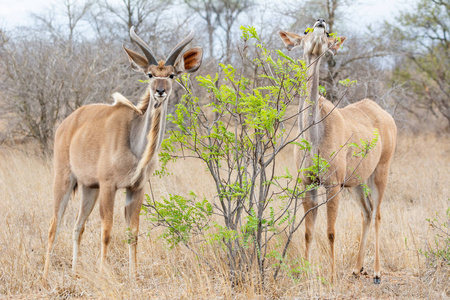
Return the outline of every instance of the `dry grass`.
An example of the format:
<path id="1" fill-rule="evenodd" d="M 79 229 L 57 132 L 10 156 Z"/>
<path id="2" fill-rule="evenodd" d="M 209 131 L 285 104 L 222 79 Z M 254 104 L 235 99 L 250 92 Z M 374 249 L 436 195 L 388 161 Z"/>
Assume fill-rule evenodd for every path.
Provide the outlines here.
<path id="1" fill-rule="evenodd" d="M 49 278 L 49 286 L 45 288 L 41 281 L 46 246 L 47 232 L 52 210 L 51 190 L 52 168 L 49 162 L 17 150 L 0 150 L 0 298 L 123 298 L 134 299 L 215 298 L 236 299 L 259 298 L 444 298 L 450 297 L 449 276 L 448 268 L 429 275 L 425 266 L 423 257 L 414 250 L 424 247 L 426 240 L 432 239 L 426 220 L 450 206 L 450 138 L 431 136 L 400 136 L 387 192 L 382 208 L 381 246 L 382 285 L 374 285 L 370 275 L 354 281 L 350 275 L 357 253 L 361 222 L 360 212 L 354 200 L 346 192 L 341 203 L 337 225 L 337 262 L 338 280 L 334 285 L 324 284 L 318 277 L 328 278 L 329 261 L 327 252 L 326 227 L 324 208 L 319 211 L 313 259 L 313 271 L 307 276 L 295 279 L 283 275 L 276 281 L 268 280 L 265 291 L 257 291 L 253 277 L 237 288 L 232 288 L 227 278 L 219 273 L 213 273 L 198 260 L 193 253 L 181 246 L 171 250 L 160 240 L 155 238 L 157 232 L 141 236 L 138 249 L 140 280 L 136 283 L 128 278 L 128 254 L 123 213 L 124 198 L 122 191 L 118 191 L 113 233 L 114 237 L 109 250 L 109 269 L 102 275 L 98 274 L 100 250 L 100 221 L 99 212 L 95 209 L 87 223 L 81 246 L 80 269 L 84 270 L 76 277 L 71 274 L 72 229 L 79 203 L 78 195 L 69 204 L 56 245 Z M 166 178 L 152 180 L 156 195 L 171 193 L 185 193 L 191 189 L 201 196 L 211 197 L 214 189 L 201 166 L 194 161 L 185 160 L 176 164 L 184 170 L 172 168 L 173 176 Z M 367 248 L 365 266 L 369 274 L 373 273 L 374 246 L 372 229 Z M 302 230 L 290 248 L 290 256 L 299 258 L 304 250 Z M 215 260 L 212 249 L 202 249 L 207 257 L 216 263 L 217 269 L 223 267 L 223 262 Z M 287 149 L 282 159 L 286 165 L 290 165 L 291 149 Z M 141 216 L 141 231 L 146 231 L 149 223 Z"/>

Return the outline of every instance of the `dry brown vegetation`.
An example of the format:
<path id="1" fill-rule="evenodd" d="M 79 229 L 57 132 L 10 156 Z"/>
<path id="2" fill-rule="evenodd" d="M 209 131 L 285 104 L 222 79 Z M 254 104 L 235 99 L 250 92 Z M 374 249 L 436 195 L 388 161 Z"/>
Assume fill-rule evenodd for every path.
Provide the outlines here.
<path id="1" fill-rule="evenodd" d="M 0 28 L 0 298 L 58 298 L 149 299 L 208 298 L 231 299 L 264 298 L 450 298 L 450 265 L 446 264 L 431 268 L 419 250 L 433 244 L 435 235 L 427 220 L 439 213 L 442 217 L 450 206 L 449 66 L 449 5 L 444 1 L 417 0 L 413 9 L 409 0 L 397 17 L 375 27 L 353 31 L 349 25 L 365 17 L 358 13 L 360 1 L 336 0 L 285 1 L 274 9 L 272 0 L 129 0 L 119 1 L 65 0 L 55 2 L 40 14 L 29 8 L 34 15 L 32 26 L 7 29 Z M 141 216 L 141 235 L 138 247 L 139 281 L 129 280 L 127 233 L 124 217 L 124 191 L 118 191 L 112 241 L 108 252 L 109 266 L 104 274 L 99 274 L 101 238 L 100 217 L 96 208 L 87 223 L 80 249 L 80 275 L 72 275 L 72 231 L 80 202 L 79 194 L 70 202 L 54 250 L 48 285 L 43 285 L 42 276 L 47 240 L 47 232 L 52 212 L 52 160 L 36 153 L 51 153 L 54 131 L 65 117 L 78 107 L 91 103 L 111 101 L 110 94 L 116 91 L 135 100 L 145 87 L 132 73 L 121 46 L 137 47 L 130 41 L 129 30 L 133 24 L 158 55 L 172 47 L 190 27 L 196 30 L 195 45 L 203 46 L 205 55 L 203 65 L 197 75 L 215 75 L 220 63 L 230 63 L 239 68 L 249 64 L 242 57 L 239 25 L 254 25 L 268 49 L 279 49 L 282 45 L 276 33 L 280 29 L 301 33 L 318 18 L 326 18 L 330 30 L 348 37 L 343 49 L 335 57 L 327 56 L 320 76 L 328 98 L 336 102 L 343 92 L 340 79 L 358 80 L 358 87 L 343 96 L 341 106 L 366 98 L 372 99 L 393 115 L 401 132 L 385 198 L 382 205 L 381 242 L 382 284 L 374 285 L 372 280 L 374 257 L 374 235 L 371 227 L 364 268 L 369 274 L 355 280 L 350 274 L 356 260 L 361 227 L 360 209 L 349 193 L 344 191 L 337 222 L 336 259 L 337 281 L 330 285 L 330 264 L 324 205 L 319 211 L 311 268 L 305 267 L 293 277 L 282 271 L 276 281 L 266 276 L 263 290 L 258 289 L 257 270 L 234 286 L 229 279 L 227 263 L 217 256 L 217 248 L 192 242 L 189 246 L 215 265 L 216 271 L 212 271 L 191 251 L 181 244 L 172 250 L 158 237 L 162 229 L 150 229 L 150 222 Z M 201 163 L 187 159 L 170 166 L 171 177 L 152 178 L 154 196 L 160 198 L 172 194 L 185 195 L 192 190 L 201 198 L 214 199 L 216 188 Z M 289 246 L 288 261 L 300 260 L 304 252 L 304 225 Z M 293 174 L 292 148 L 286 148 L 277 161 L 277 173 L 288 166 Z M 186 91 L 178 86 L 172 97 L 170 110 Z M 300 50 L 288 53 L 295 58 L 302 58 Z M 199 91 L 199 98 L 206 102 L 212 99 Z M 252 67 L 243 73 L 254 74 Z"/>
<path id="2" fill-rule="evenodd" d="M 98 275 L 100 251 L 100 218 L 97 209 L 93 213 L 87 223 L 81 246 L 80 268 L 82 272 L 77 276 L 72 275 L 71 269 L 72 249 L 72 230 L 80 201 L 78 195 L 69 204 L 56 245 L 47 288 L 41 281 L 46 246 L 48 225 L 51 217 L 52 203 L 51 197 L 52 171 L 51 161 L 16 149 L 0 149 L 0 160 L 0 298 L 103 298 L 108 299 L 125 298 L 132 299 L 221 298 L 225 299 L 270 298 L 423 298 L 435 299 L 450 297 L 450 272 L 448 266 L 431 273 L 425 263 L 425 258 L 416 250 L 425 248 L 425 243 L 434 239 L 426 219 L 435 216 L 436 212 L 444 212 L 449 207 L 450 181 L 450 138 L 431 135 L 404 135 L 399 136 L 398 146 L 392 168 L 386 197 L 382 205 L 381 254 L 383 280 L 380 286 L 372 284 L 373 262 L 373 228 L 370 235 L 365 263 L 369 276 L 355 280 L 350 275 L 357 254 L 361 223 L 360 208 L 347 192 L 341 204 L 337 224 L 337 248 L 336 259 L 338 280 L 332 286 L 319 278 L 328 279 L 329 260 L 325 221 L 325 209 L 319 208 L 317 232 L 313 254 L 313 271 L 304 276 L 292 278 L 283 273 L 276 281 L 268 281 L 264 290 L 259 291 L 253 278 L 249 278 L 244 282 L 233 288 L 225 275 L 219 272 L 213 273 L 190 251 L 181 245 L 170 250 L 162 240 L 156 238 L 159 229 L 151 231 L 148 236 L 149 222 L 141 216 L 141 238 L 138 245 L 139 279 L 137 283 L 128 278 L 128 249 L 123 213 L 124 195 L 120 190 L 117 195 L 113 238 L 108 255 L 110 265 L 104 275 Z M 212 199 L 214 190 L 208 183 L 206 172 L 194 161 L 185 160 L 177 163 L 178 170 L 172 165 L 170 177 L 151 179 L 156 197 L 169 193 L 185 193 L 191 189 L 199 195 Z M 290 257 L 299 259 L 304 251 L 303 227 L 290 247 Z M 201 248 L 195 243 L 193 248 L 203 252 L 220 269 L 223 263 L 214 258 L 213 249 Z M 290 166 L 291 148 L 281 154 L 284 165 Z"/>

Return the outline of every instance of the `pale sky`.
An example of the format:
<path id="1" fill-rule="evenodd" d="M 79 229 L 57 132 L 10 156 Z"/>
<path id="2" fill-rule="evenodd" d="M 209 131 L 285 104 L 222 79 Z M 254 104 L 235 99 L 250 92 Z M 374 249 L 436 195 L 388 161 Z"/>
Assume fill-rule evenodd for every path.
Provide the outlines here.
<path id="1" fill-rule="evenodd" d="M 399 11 L 411 6 L 416 0 L 360 0 L 354 2 L 359 4 L 352 7 L 347 18 L 348 22 L 347 26 L 352 27 L 353 19 L 355 25 L 357 24 L 364 27 L 370 24 L 375 24 L 387 19 L 394 17 Z M 32 19 L 29 13 L 44 13 L 46 8 L 50 7 L 52 4 L 63 0 L 0 0 L 0 28 L 12 29 L 16 26 L 32 25 Z M 283 0 L 277 0 L 282 4 Z M 277 1 L 271 1 L 270 3 L 272 4 Z M 115 2 L 118 0 L 111 0 Z"/>
<path id="2" fill-rule="evenodd" d="M 52 1 L 26 0 L 0 0 L 0 28 L 5 28 L 10 29 L 16 26 L 31 25 L 32 23 L 30 15 L 31 12 L 37 13 L 42 12 L 45 8 Z"/>

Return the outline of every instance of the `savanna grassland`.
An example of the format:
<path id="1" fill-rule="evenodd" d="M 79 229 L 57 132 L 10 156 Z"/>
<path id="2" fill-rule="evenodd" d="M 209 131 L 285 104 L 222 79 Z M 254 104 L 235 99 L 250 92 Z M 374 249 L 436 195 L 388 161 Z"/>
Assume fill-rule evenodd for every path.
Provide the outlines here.
<path id="1" fill-rule="evenodd" d="M 276 281 L 268 277 L 263 291 L 258 289 L 252 276 L 234 288 L 227 278 L 223 261 L 215 257 L 213 249 L 194 243 L 189 246 L 215 262 L 218 271 L 214 273 L 198 259 L 194 253 L 182 245 L 170 249 L 158 236 L 160 229 L 149 231 L 150 223 L 141 215 L 141 235 L 138 246 L 139 280 L 135 281 L 128 278 L 128 246 L 126 242 L 126 228 L 123 217 L 124 196 L 121 190 L 117 193 L 113 237 L 108 253 L 109 265 L 104 274 L 98 274 L 100 251 L 100 216 L 96 207 L 87 223 L 81 246 L 80 271 L 77 277 L 71 273 L 72 231 L 80 199 L 78 195 L 69 203 L 54 250 L 48 285 L 41 281 L 47 240 L 47 233 L 52 211 L 52 161 L 28 153 L 23 149 L 2 148 L 0 154 L 0 298 L 31 299 L 35 298 L 172 299 L 216 298 L 220 299 L 277 298 L 420 298 L 437 299 L 450 297 L 450 272 L 448 264 L 433 268 L 427 267 L 425 258 L 419 251 L 433 245 L 435 235 L 426 219 L 435 217 L 437 212 L 442 218 L 450 204 L 450 138 L 446 136 L 400 134 L 398 144 L 382 209 L 381 244 L 382 284 L 377 286 L 372 283 L 374 248 L 373 225 L 368 240 L 365 265 L 368 275 L 354 280 L 350 274 L 357 255 L 361 224 L 360 210 L 350 194 L 345 192 L 340 205 L 337 226 L 337 281 L 333 284 L 328 283 L 330 263 L 326 235 L 326 216 L 324 207 L 319 208 L 312 265 L 296 276 L 280 275 Z M 213 198 L 214 189 L 205 170 L 194 161 L 182 160 L 170 167 L 171 177 L 152 178 L 153 192 L 156 197 L 170 193 L 185 193 L 191 190 L 201 196 Z M 303 225 L 289 249 L 290 258 L 300 258 L 304 252 Z M 282 165 L 291 166 L 292 149 L 286 149 L 282 156 Z"/>

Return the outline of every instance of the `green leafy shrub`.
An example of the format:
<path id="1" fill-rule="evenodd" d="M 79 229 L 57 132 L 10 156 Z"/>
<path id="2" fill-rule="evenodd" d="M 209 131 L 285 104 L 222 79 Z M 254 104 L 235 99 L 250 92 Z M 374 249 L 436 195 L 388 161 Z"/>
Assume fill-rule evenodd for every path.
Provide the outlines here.
<path id="1" fill-rule="evenodd" d="M 436 217 L 432 219 L 426 219 L 433 233 L 434 239 L 433 243 L 427 243 L 425 250 L 420 249 L 419 252 L 424 255 L 429 266 L 434 268 L 444 266 L 450 267 L 450 208 L 449 206 L 443 219 L 436 214 Z"/>
<path id="2" fill-rule="evenodd" d="M 155 175 L 167 176 L 167 165 L 183 157 L 194 158 L 204 165 L 215 184 L 216 198 L 198 201 L 193 193 L 189 199 L 175 194 L 161 200 L 148 198 L 145 213 L 152 223 L 166 228 L 160 237 L 164 239 L 172 246 L 181 243 L 191 249 L 189 242 L 194 236 L 201 235 L 201 240 L 213 245 L 218 257 L 226 262 L 232 279 L 237 281 L 241 274 L 257 268 L 262 283 L 266 272 L 272 267 L 272 275 L 276 278 L 280 269 L 293 273 L 301 273 L 309 267 L 299 263 L 288 263 L 285 258 L 293 236 L 303 222 L 305 215 L 301 214 L 302 196 L 306 190 L 317 189 L 322 177 L 327 175 L 328 162 L 317 154 L 312 155 L 314 164 L 296 171 L 292 176 L 287 168 L 285 174 L 275 174 L 278 154 L 291 143 L 306 151 L 312 151 L 309 142 L 300 137 L 304 131 L 298 132 L 297 122 L 286 122 L 299 117 L 297 103 L 293 115 L 288 115 L 288 109 L 296 99 L 305 97 L 307 77 L 304 61 L 293 59 L 279 50 L 272 51 L 266 48 L 253 27 L 241 27 L 243 44 L 241 52 L 244 67 L 238 70 L 234 66 L 221 64 L 223 81 L 218 74 L 196 77 L 198 84 L 208 95 L 208 103 L 204 103 L 194 94 L 189 76 L 184 76 L 178 81 L 187 91 L 169 119 L 176 127 L 163 142 L 159 156 L 162 169 L 155 171 Z M 306 174 L 316 182 L 304 187 L 300 174 Z M 212 266 L 205 257 L 200 259 Z M 288 136 L 292 131 L 298 134 Z M 219 220 L 210 217 L 214 214 Z"/>

